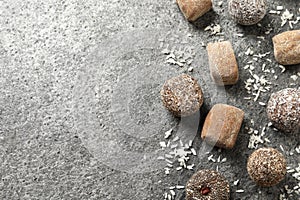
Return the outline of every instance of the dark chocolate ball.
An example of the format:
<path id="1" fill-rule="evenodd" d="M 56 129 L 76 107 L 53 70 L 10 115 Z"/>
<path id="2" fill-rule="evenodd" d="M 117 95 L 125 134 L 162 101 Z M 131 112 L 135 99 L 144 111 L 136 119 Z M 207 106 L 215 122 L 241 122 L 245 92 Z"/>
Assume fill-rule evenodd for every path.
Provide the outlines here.
<path id="1" fill-rule="evenodd" d="M 184 74 L 174 77 L 166 81 L 160 93 L 164 106 L 176 116 L 180 117 L 181 116 L 187 116 L 191 115 L 195 113 L 199 110 L 203 103 L 203 94 L 201 88 L 197 82 L 194 78 L 186 74 Z"/>
<path id="2" fill-rule="evenodd" d="M 248 159 L 247 168 L 248 173 L 251 179 L 259 185 L 264 187 L 268 187 L 273 186 L 279 183 L 285 177 L 286 171 L 286 160 L 284 156 L 277 150 L 272 148 L 260 148 L 252 153 L 249 157 Z"/>
<path id="3" fill-rule="evenodd" d="M 228 2 L 228 6 L 229 12 L 230 14 L 237 23 L 244 25 L 252 25 L 257 23 L 261 20 L 262 20 L 266 13 L 266 5 L 265 0 L 229 0 Z"/>
<path id="4" fill-rule="evenodd" d="M 201 200 L 229 200 L 230 196 L 230 189 L 228 181 L 222 176 L 219 172 L 211 170 L 200 170 L 191 177 L 186 186 L 186 200 L 196 200 L 194 199 Z"/>
<path id="5" fill-rule="evenodd" d="M 300 126 L 300 90 L 295 88 L 287 88 L 272 94 L 268 102 L 267 109 L 267 114 L 269 119 L 276 128 L 284 132 L 298 132 L 299 134 Z"/>

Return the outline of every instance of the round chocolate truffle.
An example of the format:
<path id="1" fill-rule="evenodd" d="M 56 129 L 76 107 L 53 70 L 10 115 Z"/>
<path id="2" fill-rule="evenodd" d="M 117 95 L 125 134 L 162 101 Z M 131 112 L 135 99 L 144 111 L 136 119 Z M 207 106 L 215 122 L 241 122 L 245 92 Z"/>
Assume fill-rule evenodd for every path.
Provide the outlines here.
<path id="1" fill-rule="evenodd" d="M 300 128 L 300 90 L 295 88 L 294 89 L 290 88 L 287 88 L 272 94 L 268 102 L 267 109 L 267 114 L 269 119 L 276 128 L 282 131 L 287 132 L 299 132 Z"/>
<path id="2" fill-rule="evenodd" d="M 199 110 L 203 103 L 203 94 L 201 88 L 197 82 L 194 78 L 186 74 L 184 74 L 174 77 L 166 81 L 160 93 L 164 106 L 176 116 L 182 117 L 191 115 L 195 113 Z"/>
<path id="3" fill-rule="evenodd" d="M 248 173 L 252 180 L 258 184 L 259 185 L 264 187 L 268 187 L 273 186 L 279 183 L 284 177 L 286 173 L 286 160 L 284 156 L 277 150 L 272 148 L 260 148 L 252 153 L 248 159 L 247 168 Z"/>
<path id="4" fill-rule="evenodd" d="M 228 181 L 222 176 L 219 172 L 211 170 L 200 170 L 191 177 L 186 186 L 186 200 L 196 200 L 194 199 L 201 200 L 229 200 L 230 196 L 230 189 Z"/>
<path id="5" fill-rule="evenodd" d="M 229 0 L 228 3 L 228 7 L 230 15 L 231 15 L 236 22 L 242 25 L 252 25 L 257 23 L 264 18 L 264 17 L 266 13 L 266 7 L 265 0 Z"/>

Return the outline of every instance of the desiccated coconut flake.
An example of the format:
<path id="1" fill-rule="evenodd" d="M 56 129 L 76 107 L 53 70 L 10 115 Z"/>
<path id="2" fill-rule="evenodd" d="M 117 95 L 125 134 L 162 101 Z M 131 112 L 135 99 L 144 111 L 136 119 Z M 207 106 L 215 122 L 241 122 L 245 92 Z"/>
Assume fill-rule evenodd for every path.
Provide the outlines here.
<path id="1" fill-rule="evenodd" d="M 290 77 L 293 81 L 297 81 L 298 77 L 297 75 L 293 75 Z"/>
<path id="2" fill-rule="evenodd" d="M 193 148 L 191 148 L 191 151 L 194 156 L 198 155 L 197 154 L 195 149 Z"/>
<path id="3" fill-rule="evenodd" d="M 278 14 L 278 11 L 274 10 L 271 10 L 270 9 L 269 14 Z M 280 15 L 280 12 L 279 13 Z"/>
<path id="4" fill-rule="evenodd" d="M 221 31 L 221 26 L 217 24 L 215 25 L 213 25 L 213 24 L 208 26 L 203 30 L 206 31 L 211 31 L 211 35 L 215 35 L 220 33 Z"/>
<path id="5" fill-rule="evenodd" d="M 167 48 L 166 48 L 162 50 L 162 53 L 167 55 L 170 54 L 170 50 Z"/>
<path id="6" fill-rule="evenodd" d="M 194 164 L 190 165 L 189 166 L 188 164 L 187 169 L 192 170 L 193 170 Z"/>
<path id="7" fill-rule="evenodd" d="M 189 67 L 188 70 L 190 72 L 194 71 L 193 70 L 193 67 Z"/>
<path id="8" fill-rule="evenodd" d="M 176 189 L 184 189 L 185 187 L 186 186 L 178 185 L 177 184 Z"/>
<path id="9" fill-rule="evenodd" d="M 296 147 L 295 150 L 299 155 L 300 153 L 300 146 L 298 147 Z"/>
<path id="10" fill-rule="evenodd" d="M 208 158 L 209 162 L 213 157 L 213 155 L 210 155 Z"/>
<path id="11" fill-rule="evenodd" d="M 180 166 L 181 167 L 177 167 L 176 170 L 178 171 L 182 170 L 182 167 Z"/>
<path id="12" fill-rule="evenodd" d="M 279 64 L 279 68 L 282 69 L 281 72 L 282 73 L 284 73 L 286 69 L 284 66 L 280 65 Z"/>
<path id="13" fill-rule="evenodd" d="M 189 140 L 188 146 L 191 147 L 192 147 L 193 143 L 193 140 Z"/>
<path id="14" fill-rule="evenodd" d="M 166 148 L 167 146 L 165 142 L 161 142 L 159 143 L 162 148 Z"/>
<path id="15" fill-rule="evenodd" d="M 172 165 L 168 163 L 167 162 L 167 167 L 173 168 L 173 165 Z"/>
<path id="16" fill-rule="evenodd" d="M 270 140 L 268 138 L 264 138 L 264 140 L 269 143 L 270 143 Z"/>
<path id="17" fill-rule="evenodd" d="M 171 129 L 165 132 L 165 139 L 167 139 L 172 135 L 172 131 L 174 130 Z"/>
<path id="18" fill-rule="evenodd" d="M 179 140 L 179 143 L 182 148 L 184 146 L 182 140 Z"/>
<path id="19" fill-rule="evenodd" d="M 248 145 L 249 150 L 250 149 L 256 149 L 259 143 L 264 143 L 264 141 L 262 139 L 261 135 L 256 135 L 252 134 L 250 137 Z"/>
<path id="20" fill-rule="evenodd" d="M 221 161 L 221 157 L 219 156 L 218 155 L 217 162 L 219 163 Z"/>
<path id="21" fill-rule="evenodd" d="M 179 137 L 177 136 L 171 141 L 175 142 L 179 140 Z"/>
<path id="22" fill-rule="evenodd" d="M 170 174 L 170 169 L 169 168 L 165 168 L 165 174 L 168 175 Z"/>
<path id="23" fill-rule="evenodd" d="M 291 169 L 287 171 L 287 173 L 291 173 L 295 172 L 295 169 Z"/>
<path id="24" fill-rule="evenodd" d="M 289 21 L 287 20 L 291 20 L 292 19 L 294 15 L 293 14 L 289 12 L 290 11 L 286 9 L 283 13 L 281 17 L 282 23 L 281 22 L 281 27 L 282 27 Z"/>
<path id="25" fill-rule="evenodd" d="M 173 164 L 173 162 L 167 159 L 165 159 L 166 162 L 170 164 Z"/>
<path id="26" fill-rule="evenodd" d="M 169 140 L 166 145 L 166 147 L 169 147 L 171 143 Z"/>
<path id="27" fill-rule="evenodd" d="M 176 194 L 174 190 L 170 190 L 171 195 L 173 196 L 177 195 Z"/>
<path id="28" fill-rule="evenodd" d="M 236 187 L 238 185 L 239 181 L 239 179 L 233 182 L 235 183 L 233 183 Z"/>
<path id="29" fill-rule="evenodd" d="M 165 158 L 173 159 L 174 157 L 172 155 L 166 154 L 165 153 Z"/>
<path id="30" fill-rule="evenodd" d="M 276 9 L 277 11 L 281 11 L 285 8 L 282 6 L 277 6 Z"/>
<path id="31" fill-rule="evenodd" d="M 251 51 L 251 48 L 248 48 L 246 52 L 245 51 L 245 55 L 250 55 L 251 57 L 254 53 L 252 49 Z"/>

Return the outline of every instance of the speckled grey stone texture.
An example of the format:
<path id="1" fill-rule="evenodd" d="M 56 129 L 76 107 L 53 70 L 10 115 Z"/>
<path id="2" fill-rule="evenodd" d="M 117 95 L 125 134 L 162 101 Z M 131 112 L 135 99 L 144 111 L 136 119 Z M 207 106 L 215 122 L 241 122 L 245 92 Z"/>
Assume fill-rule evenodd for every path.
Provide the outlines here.
<path id="1" fill-rule="evenodd" d="M 222 8 L 215 3 L 215 8 L 193 24 L 188 23 L 182 15 L 175 1 L 94 0 L 38 1 L 0 0 L 0 156 L 0 199 L 9 200 L 61 199 L 142 200 L 162 199 L 165 189 L 171 185 L 184 184 L 197 169 L 208 168 L 215 169 L 219 164 L 219 171 L 229 180 L 231 187 L 231 199 L 274 200 L 282 191 L 285 184 L 293 184 L 297 183 L 290 175 L 277 186 L 269 189 L 261 189 L 251 181 L 246 172 L 246 161 L 252 150 L 247 148 L 249 136 L 244 128 L 251 125 L 250 119 L 254 119 L 256 130 L 268 122 L 264 107 L 242 99 L 247 95 L 243 81 L 249 77 L 249 73 L 241 68 L 248 62 L 244 57 L 244 53 L 250 45 L 256 48 L 258 53 L 272 51 L 271 37 L 290 28 L 288 26 L 280 27 L 280 16 L 268 15 L 261 21 L 262 26 L 244 27 L 237 25 L 228 14 L 225 0 Z M 194 71 L 189 73 L 197 78 L 203 88 L 205 100 L 202 112 L 204 116 L 215 101 L 210 98 L 217 93 L 210 91 L 209 83 L 202 78 L 209 73 L 205 50 L 200 44 L 216 41 L 222 36 L 214 36 L 203 30 L 210 23 L 220 24 L 226 39 L 231 40 L 235 49 L 240 68 L 240 80 L 236 85 L 226 88 L 226 103 L 238 106 L 246 112 L 243 126 L 234 149 L 220 152 L 216 148 L 210 151 L 216 156 L 227 157 L 227 162 L 220 164 L 209 162 L 206 157 L 196 157 L 192 160 L 196 165 L 194 171 L 187 171 L 165 175 L 163 169 L 157 167 L 142 173 L 129 173 L 121 169 L 109 166 L 102 158 L 103 152 L 95 152 L 90 147 L 102 144 L 98 143 L 89 146 L 84 131 L 87 119 L 91 119 L 110 134 L 103 135 L 109 141 L 118 141 L 122 142 L 118 148 L 133 151 L 143 151 L 143 146 L 147 149 L 159 149 L 158 141 L 163 140 L 163 133 L 178 122 L 170 117 L 170 124 L 156 124 L 162 131 L 145 140 L 116 132 L 116 124 L 112 118 L 100 118 L 111 113 L 111 107 L 107 98 L 113 94 L 113 86 L 121 74 L 106 74 L 107 79 L 103 80 L 99 77 L 92 76 L 92 81 L 81 82 L 79 74 L 87 75 L 88 69 L 125 73 L 114 68 L 131 60 L 123 54 L 130 53 L 130 45 L 127 51 L 115 56 L 121 61 L 107 60 L 96 68 L 90 57 L 96 49 L 102 49 L 106 41 L 117 40 L 111 45 L 107 44 L 106 49 L 111 50 L 127 31 L 154 29 L 161 35 L 167 35 L 168 30 L 172 38 L 176 34 L 183 37 L 190 33 L 194 36 L 188 41 L 188 45 L 196 46 L 196 55 L 193 63 Z M 266 145 L 277 148 L 280 144 L 287 150 L 294 149 L 299 143 L 299 139 L 294 135 L 287 135 L 270 129 L 267 134 L 272 143 Z M 271 64 L 279 78 L 274 81 L 270 73 L 273 84 L 270 93 L 287 87 L 293 82 L 290 76 L 299 72 L 299 65 L 288 67 L 284 74 L 280 74 L 281 69 Z M 283 5 L 295 14 L 299 15 L 299 0 L 268 0 L 269 7 L 274 8 L 278 5 Z M 90 104 L 85 105 L 87 99 L 81 100 L 82 87 L 95 92 L 93 97 L 100 96 L 103 101 L 101 105 L 92 98 Z M 99 118 L 78 117 L 78 110 L 83 105 Z M 266 37 L 266 41 L 258 44 L 256 36 L 262 35 L 268 28 L 268 23 L 274 30 Z M 288 165 L 296 166 L 300 159 L 295 155 L 286 157 Z M 134 65 L 142 67 L 147 64 L 154 65 L 156 60 L 152 58 L 147 61 L 142 60 L 140 66 L 136 60 Z M 244 189 L 245 193 L 234 193 L 237 188 L 232 182 L 237 179 L 241 179 L 238 188 Z M 198 150 L 202 144 L 199 133 L 195 136 L 194 146 Z M 171 65 L 162 64 L 179 74 L 184 70 Z M 258 101 L 267 102 L 269 93 L 263 93 Z M 181 189 L 177 194 L 176 199 L 184 199 L 185 193 Z M 159 88 L 164 80 L 155 77 L 158 83 L 151 88 Z M 96 79 L 107 83 L 96 89 Z M 154 55 L 158 52 L 158 48 L 147 51 Z M 245 37 L 238 37 L 235 32 L 244 33 Z M 138 112 L 132 117 L 145 116 Z M 255 72 L 259 75 L 261 70 L 257 68 Z M 146 100 L 154 95 L 144 96 Z M 268 57 L 275 62 L 272 54 Z M 134 39 L 125 42 L 135 43 Z M 300 29 L 299 23 L 294 27 Z M 298 81 L 294 87 L 299 87 Z"/>

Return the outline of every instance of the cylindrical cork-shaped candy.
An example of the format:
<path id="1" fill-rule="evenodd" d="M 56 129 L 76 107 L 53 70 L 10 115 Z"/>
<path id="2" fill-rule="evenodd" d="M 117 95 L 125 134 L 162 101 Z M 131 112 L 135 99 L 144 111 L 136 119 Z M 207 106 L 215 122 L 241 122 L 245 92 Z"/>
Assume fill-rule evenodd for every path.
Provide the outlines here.
<path id="1" fill-rule="evenodd" d="M 176 0 L 179 7 L 182 12 L 187 20 L 190 21 L 194 21 L 209 11 L 212 7 L 212 1 L 210 0 Z"/>
<path id="2" fill-rule="evenodd" d="M 238 80 L 239 77 L 238 66 L 234 52 L 234 51 L 230 42 L 228 41 L 222 41 L 224 42 L 209 43 L 207 47 L 208 56 L 209 62 L 210 73 L 212 78 L 217 85 L 231 85 L 235 84 Z"/>
<path id="3" fill-rule="evenodd" d="M 274 52 L 275 58 L 277 62 L 283 65 L 290 65 L 299 64 L 300 62 L 300 30 L 295 30 L 291 31 L 287 31 L 277 35 L 273 37 Z"/>
<path id="4" fill-rule="evenodd" d="M 233 106 L 228 105 L 224 104 L 215 104 L 208 114 L 205 120 L 201 135 L 202 139 L 209 144 L 222 148 L 229 149 L 233 148 L 235 144 L 244 116 L 244 112 L 240 109 Z"/>

